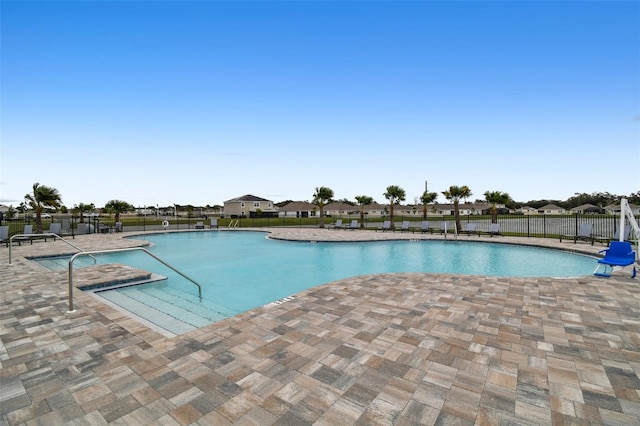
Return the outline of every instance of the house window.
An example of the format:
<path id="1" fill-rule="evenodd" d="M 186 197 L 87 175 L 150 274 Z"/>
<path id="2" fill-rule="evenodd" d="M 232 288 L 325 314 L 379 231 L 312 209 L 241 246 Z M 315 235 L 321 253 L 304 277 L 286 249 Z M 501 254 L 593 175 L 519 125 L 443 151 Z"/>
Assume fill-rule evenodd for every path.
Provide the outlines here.
<path id="1" fill-rule="evenodd" d="M 259 208 L 260 206 L 260 202 L 254 202 L 253 207 L 255 208 Z"/>
<path id="2" fill-rule="evenodd" d="M 245 207 L 245 203 L 243 202 L 241 202 L 241 208 L 244 208 Z"/>

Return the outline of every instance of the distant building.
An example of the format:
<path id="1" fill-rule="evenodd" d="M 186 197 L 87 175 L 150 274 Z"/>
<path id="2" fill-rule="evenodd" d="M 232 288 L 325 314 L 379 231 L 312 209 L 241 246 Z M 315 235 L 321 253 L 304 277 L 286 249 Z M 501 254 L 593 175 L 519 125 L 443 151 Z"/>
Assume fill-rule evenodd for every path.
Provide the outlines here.
<path id="1" fill-rule="evenodd" d="M 538 210 L 536 208 L 529 206 L 526 206 L 519 208 L 516 212 L 520 213 L 524 215 L 534 215 L 538 214 Z"/>
<path id="2" fill-rule="evenodd" d="M 278 215 L 280 217 L 293 217 L 298 218 L 315 217 L 317 214 L 317 206 L 311 203 L 307 202 L 291 202 L 279 208 Z"/>
<path id="3" fill-rule="evenodd" d="M 548 204 L 539 208 L 538 209 L 538 213 L 541 214 L 565 214 L 566 210 L 563 208 L 553 204 Z"/>
<path id="4" fill-rule="evenodd" d="M 223 210 L 226 217 L 238 218 L 247 217 L 278 217 L 278 208 L 274 205 L 273 201 L 252 195 L 248 194 L 243 196 L 225 201 Z"/>
<path id="5" fill-rule="evenodd" d="M 599 207 L 592 204 L 586 203 L 571 209 L 570 212 L 574 214 L 598 214 L 602 213 L 603 209 Z"/>

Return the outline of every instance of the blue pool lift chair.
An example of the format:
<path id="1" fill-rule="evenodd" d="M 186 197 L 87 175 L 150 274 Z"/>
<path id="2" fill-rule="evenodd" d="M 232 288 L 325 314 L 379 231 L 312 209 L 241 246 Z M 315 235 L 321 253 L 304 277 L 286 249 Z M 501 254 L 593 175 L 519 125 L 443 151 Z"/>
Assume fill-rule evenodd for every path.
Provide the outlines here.
<path id="1" fill-rule="evenodd" d="M 604 258 L 598 260 L 598 265 L 593 275 L 604 277 L 610 277 L 612 272 L 628 266 L 632 266 L 632 278 L 635 278 L 636 274 L 636 269 L 635 264 L 636 258 L 636 254 L 632 249 L 631 242 L 621 241 L 611 241 L 609 248 L 600 251 L 599 253 L 605 252 Z M 602 272 L 598 272 L 602 266 L 604 268 Z"/>

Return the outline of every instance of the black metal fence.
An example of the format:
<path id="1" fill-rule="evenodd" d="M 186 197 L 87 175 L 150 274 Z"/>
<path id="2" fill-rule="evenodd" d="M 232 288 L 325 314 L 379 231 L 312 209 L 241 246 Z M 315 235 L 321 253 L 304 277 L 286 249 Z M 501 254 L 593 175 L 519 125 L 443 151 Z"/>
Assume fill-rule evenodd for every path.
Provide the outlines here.
<path id="1" fill-rule="evenodd" d="M 532 237 L 557 238 L 561 235 L 576 235 L 581 224 L 588 223 L 593 225 L 593 236 L 611 238 L 619 227 L 620 221 L 619 215 L 574 214 L 570 215 L 539 215 L 499 215 L 496 222 L 500 224 L 500 232 L 505 235 Z M 196 223 L 201 222 L 206 229 L 210 228 L 210 218 L 164 217 L 126 217 L 122 219 L 124 231 L 129 231 L 184 230 L 196 228 Z M 217 218 L 217 227 L 222 228 L 232 226 L 241 228 L 282 227 L 304 227 L 315 228 L 320 225 L 319 217 L 245 217 L 243 218 Z M 389 217 L 369 217 L 365 215 L 364 221 L 360 220 L 360 214 L 345 214 L 323 218 L 326 226 L 331 226 L 340 218 L 346 226 L 354 219 L 363 224 L 366 229 L 380 229 L 384 220 L 389 220 Z M 114 219 L 109 217 L 93 217 L 84 219 L 86 233 L 115 232 Z M 477 231 L 487 232 L 492 221 L 491 216 L 481 215 L 463 215 L 461 219 L 461 225 L 472 222 L 477 224 Z M 47 231 L 51 223 L 67 220 L 70 224 L 70 232 L 76 235 L 80 221 L 78 217 L 56 215 L 52 218 L 42 219 L 43 231 Z M 9 235 L 19 234 L 23 233 L 25 224 L 34 224 L 34 218 L 27 218 L 23 220 L 4 220 L 1 225 L 9 225 Z M 395 228 L 400 229 L 402 221 L 410 221 L 410 228 L 419 228 L 423 217 L 419 214 L 414 215 L 394 215 Z M 455 221 L 454 216 L 429 214 L 426 219 L 431 222 L 449 221 L 451 230 Z M 635 219 L 640 221 L 640 215 Z"/>

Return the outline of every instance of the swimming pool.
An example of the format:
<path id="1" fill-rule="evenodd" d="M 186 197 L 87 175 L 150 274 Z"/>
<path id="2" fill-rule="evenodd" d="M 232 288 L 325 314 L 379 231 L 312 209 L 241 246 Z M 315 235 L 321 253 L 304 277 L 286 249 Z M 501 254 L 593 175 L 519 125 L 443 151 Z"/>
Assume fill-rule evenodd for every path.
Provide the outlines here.
<path id="1" fill-rule="evenodd" d="M 167 276 L 169 280 L 105 291 L 98 294 L 116 304 L 139 314 L 146 309 L 150 312 L 143 314 L 158 325 L 161 315 L 179 318 L 195 328 L 281 299 L 317 285 L 358 275 L 389 272 L 416 272 L 470 274 L 495 276 L 530 277 L 538 276 L 561 277 L 590 275 L 595 262 L 592 257 L 540 248 L 503 244 L 460 241 L 400 241 L 317 243 L 274 240 L 265 238 L 265 232 L 236 232 L 191 232 L 156 234 L 132 237 L 152 242 L 150 251 L 196 280 L 202 285 L 202 301 L 198 300 L 196 287 L 150 257 L 138 252 L 131 252 L 98 256 L 98 263 L 122 263 Z M 172 333 L 180 334 L 180 327 Z"/>

